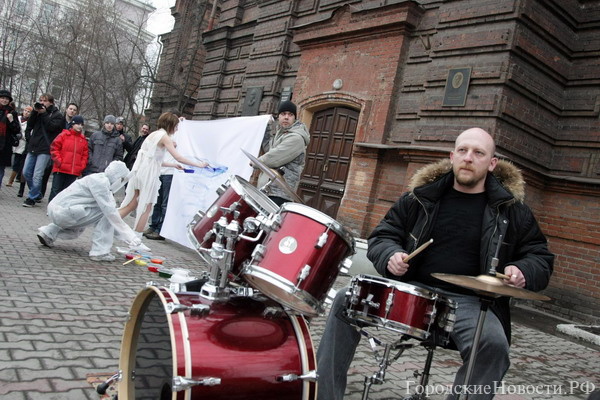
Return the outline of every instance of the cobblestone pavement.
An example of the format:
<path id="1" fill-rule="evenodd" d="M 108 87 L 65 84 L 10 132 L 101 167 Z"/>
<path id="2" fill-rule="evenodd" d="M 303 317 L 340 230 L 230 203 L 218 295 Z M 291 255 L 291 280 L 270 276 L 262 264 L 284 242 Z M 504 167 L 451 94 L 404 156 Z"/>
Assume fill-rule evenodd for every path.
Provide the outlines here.
<path id="1" fill-rule="evenodd" d="M 152 280 L 168 284 L 167 280 L 134 263 L 123 265 L 124 258 L 108 263 L 91 262 L 87 256 L 90 244 L 91 230 L 86 231 L 78 240 L 57 242 L 54 248 L 41 247 L 36 238 L 36 228 L 47 223 L 45 201 L 33 208 L 22 208 L 22 199 L 16 197 L 17 188 L 1 186 L 0 195 L 0 398 L 6 400 L 95 399 L 99 398 L 86 378 L 87 374 L 117 371 L 124 324 L 136 293 Z M 519 324 L 515 322 L 511 367 L 504 381 L 504 392 L 495 398 L 506 400 L 531 399 L 587 399 L 584 391 L 600 386 L 598 371 L 600 352 L 596 349 Z M 403 398 L 414 385 L 414 371 L 423 368 L 426 352 L 415 339 L 414 345 L 388 368 L 385 383 L 371 387 L 370 399 Z M 362 340 L 350 371 L 346 399 L 357 400 L 362 398 L 363 379 L 377 371 L 377 364 L 367 340 Z M 146 241 L 156 255 L 166 256 L 168 266 L 186 268 L 199 272 L 205 269 L 198 255 L 193 251 L 168 241 Z M 456 351 L 436 350 L 429 388 L 434 400 L 444 398 L 440 393 L 450 382 L 458 366 Z M 311 330 L 315 348 L 323 329 L 325 317 L 312 319 Z M 391 341 L 394 335 L 384 330 L 374 334 L 383 341 Z M 349 278 L 340 276 L 334 287 L 339 288 L 348 283 Z"/>

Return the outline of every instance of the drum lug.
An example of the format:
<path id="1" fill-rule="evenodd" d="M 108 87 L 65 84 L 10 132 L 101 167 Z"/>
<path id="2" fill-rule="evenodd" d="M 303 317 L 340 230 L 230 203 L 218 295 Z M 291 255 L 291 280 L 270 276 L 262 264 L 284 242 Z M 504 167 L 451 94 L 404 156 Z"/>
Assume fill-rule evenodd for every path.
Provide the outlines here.
<path id="1" fill-rule="evenodd" d="M 263 317 L 268 318 L 280 318 L 284 316 L 285 314 L 283 309 L 279 307 L 266 307 L 263 311 L 262 313 Z"/>
<path id="2" fill-rule="evenodd" d="M 301 380 L 311 382 L 316 382 L 318 378 L 318 374 L 317 374 L 316 370 L 312 370 L 307 373 L 299 376 L 300 375 L 294 374 L 288 374 L 279 376 L 275 379 L 280 382 L 290 382 L 298 380 Z"/>
<path id="3" fill-rule="evenodd" d="M 150 287 L 154 286 L 157 287 L 161 285 L 157 282 L 154 281 L 150 281 L 145 283 L 146 287 Z"/>
<path id="4" fill-rule="evenodd" d="M 374 296 L 371 292 L 370 294 L 368 294 L 367 298 L 362 300 L 360 303 L 364 306 L 364 314 L 368 314 L 368 308 L 372 308 L 379 309 L 380 305 L 380 303 L 374 302 L 372 300 Z"/>
<path id="5" fill-rule="evenodd" d="M 281 215 L 279 214 L 274 214 L 269 220 L 265 221 L 265 226 L 268 230 L 277 231 L 281 228 L 282 220 Z"/>
<path id="6" fill-rule="evenodd" d="M 299 286 L 305 278 L 309 276 L 311 270 L 311 266 L 307 265 L 305 265 L 302 269 L 298 275 L 297 280 L 297 282 L 294 288 L 294 292 L 300 290 Z"/>
<path id="7" fill-rule="evenodd" d="M 166 312 L 169 314 L 173 314 L 178 312 L 182 312 L 190 310 L 191 315 L 206 315 L 210 310 L 210 306 L 202 304 L 194 304 L 190 306 L 182 304 L 168 303 L 165 307 Z"/>
<path id="8" fill-rule="evenodd" d="M 344 274 L 348 274 L 350 269 L 352 265 L 352 260 L 349 258 L 345 258 L 340 264 L 339 268 L 339 272 Z"/>
<path id="9" fill-rule="evenodd" d="M 253 251 L 251 256 L 254 261 L 260 261 L 264 258 L 265 252 L 266 249 L 264 245 L 260 244 L 258 244 Z"/>
<path id="10" fill-rule="evenodd" d="M 345 294 L 347 299 L 347 302 L 352 305 L 357 305 L 358 303 L 359 294 L 359 290 L 356 286 L 352 286 L 347 290 Z"/>
<path id="11" fill-rule="evenodd" d="M 202 378 L 197 380 L 186 378 L 179 376 L 177 376 L 172 379 L 172 391 L 175 392 L 186 390 L 194 386 L 215 386 L 221 384 L 221 378 L 211 377 Z"/>
<path id="12" fill-rule="evenodd" d="M 328 239 L 328 235 L 327 232 L 323 232 L 320 236 L 315 247 L 315 248 L 319 249 L 323 248 L 325 244 L 326 244 Z"/>

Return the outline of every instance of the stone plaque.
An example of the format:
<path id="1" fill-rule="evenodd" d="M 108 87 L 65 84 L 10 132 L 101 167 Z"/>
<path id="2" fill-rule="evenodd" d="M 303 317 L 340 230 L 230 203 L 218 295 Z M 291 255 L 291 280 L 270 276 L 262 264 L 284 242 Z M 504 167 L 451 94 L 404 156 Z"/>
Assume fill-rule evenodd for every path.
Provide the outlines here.
<path id="1" fill-rule="evenodd" d="M 466 98 L 470 80 L 471 67 L 467 67 L 463 68 L 454 68 L 449 70 L 446 84 L 442 106 L 464 106 L 466 102 Z"/>
<path id="2" fill-rule="evenodd" d="M 290 87 L 283 87 L 283 89 L 281 95 L 280 102 L 291 100 L 292 96 L 292 88 Z"/>
<path id="3" fill-rule="evenodd" d="M 263 87 L 250 87 L 247 89 L 245 101 L 243 107 L 242 116 L 253 116 L 259 114 L 259 109 L 262 98 L 263 92 Z"/>

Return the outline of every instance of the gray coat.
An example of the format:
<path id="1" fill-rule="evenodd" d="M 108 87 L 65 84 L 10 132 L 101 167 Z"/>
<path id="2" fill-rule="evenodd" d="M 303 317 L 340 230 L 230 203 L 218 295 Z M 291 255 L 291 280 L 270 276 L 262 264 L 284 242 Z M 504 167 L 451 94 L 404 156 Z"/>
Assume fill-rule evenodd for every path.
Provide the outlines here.
<path id="1" fill-rule="evenodd" d="M 108 132 L 103 129 L 93 133 L 88 140 L 89 154 L 89 160 L 84 175 L 88 175 L 92 173 L 103 172 L 111 161 L 123 161 L 123 144 L 118 132 L 115 130 Z"/>
<path id="2" fill-rule="evenodd" d="M 296 121 L 293 125 L 286 129 L 279 126 L 274 135 L 267 134 L 262 146 L 265 153 L 259 159 L 267 166 L 276 170 L 281 170 L 285 181 L 294 192 L 298 189 L 301 174 L 304 168 L 305 162 L 305 152 L 310 139 L 310 135 L 305 125 L 301 121 Z M 284 190 L 279 188 L 275 183 L 268 187 L 268 194 L 271 196 L 277 196 L 291 201 L 290 197 Z M 258 179 L 258 187 L 262 187 L 268 182 L 268 178 L 262 171 Z"/>

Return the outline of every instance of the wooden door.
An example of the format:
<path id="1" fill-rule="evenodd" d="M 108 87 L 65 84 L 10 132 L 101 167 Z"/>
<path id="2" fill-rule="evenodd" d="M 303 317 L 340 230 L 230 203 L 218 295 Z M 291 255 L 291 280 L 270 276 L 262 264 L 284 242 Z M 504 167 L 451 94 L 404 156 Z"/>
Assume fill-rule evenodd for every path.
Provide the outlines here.
<path id="1" fill-rule="evenodd" d="M 306 162 L 299 186 L 299 195 L 307 205 L 323 212 L 335 219 L 344 193 L 352 152 L 352 148 L 357 127 L 358 112 L 348 108 L 336 107 L 316 112 L 313 117 L 310 129 L 311 139 L 307 149 Z"/>

